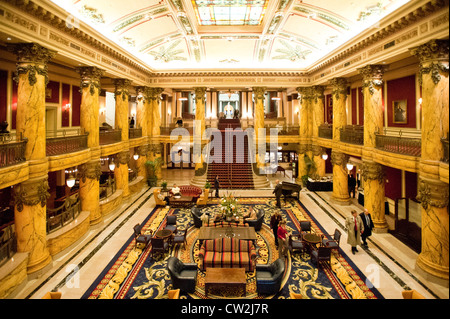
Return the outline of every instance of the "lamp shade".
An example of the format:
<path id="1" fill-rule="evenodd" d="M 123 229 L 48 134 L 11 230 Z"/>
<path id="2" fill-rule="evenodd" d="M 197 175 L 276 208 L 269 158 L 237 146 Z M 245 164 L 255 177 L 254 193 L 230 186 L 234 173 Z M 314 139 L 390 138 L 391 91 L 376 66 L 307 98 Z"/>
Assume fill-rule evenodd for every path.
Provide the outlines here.
<path id="1" fill-rule="evenodd" d="M 71 174 L 68 179 L 66 181 L 67 186 L 70 188 L 72 188 L 75 184 L 76 180 Z"/>

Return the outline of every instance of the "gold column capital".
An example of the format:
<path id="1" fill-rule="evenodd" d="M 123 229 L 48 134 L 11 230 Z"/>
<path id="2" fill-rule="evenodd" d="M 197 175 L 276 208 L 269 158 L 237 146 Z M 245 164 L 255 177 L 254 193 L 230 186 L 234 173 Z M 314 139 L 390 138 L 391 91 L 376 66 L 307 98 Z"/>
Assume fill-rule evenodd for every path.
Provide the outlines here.
<path id="1" fill-rule="evenodd" d="M 266 91 L 266 87 L 253 87 L 252 90 L 255 95 L 255 99 L 257 100 L 258 98 L 259 100 L 264 99 L 264 95 Z"/>
<path id="2" fill-rule="evenodd" d="M 120 95 L 121 95 L 124 102 L 126 99 L 129 95 L 129 86 L 130 86 L 132 81 L 128 79 L 114 79 L 113 82 L 115 86 L 115 94 L 116 98 Z"/>
<path id="3" fill-rule="evenodd" d="M 49 60 L 55 56 L 57 52 L 44 47 L 37 43 L 19 43 L 13 44 L 7 46 L 8 50 L 16 55 L 19 63 L 28 63 L 43 64 L 47 64 Z"/>
<path id="4" fill-rule="evenodd" d="M 449 192 L 448 185 L 440 181 L 428 179 L 423 177 L 419 177 L 419 181 L 418 194 L 416 199 L 421 202 L 422 207 L 426 210 L 431 206 L 441 208 L 447 207 L 449 203 Z"/>
<path id="5" fill-rule="evenodd" d="M 89 91 L 92 97 L 95 93 L 95 88 L 97 88 L 99 92 L 101 88 L 100 85 L 100 81 L 105 71 L 94 66 L 88 66 L 86 67 L 80 67 L 76 68 L 76 72 L 80 74 L 81 81 L 80 86 L 80 94 L 84 87 L 85 88 L 89 87 Z"/>
<path id="6" fill-rule="evenodd" d="M 346 169 L 346 165 L 349 159 L 349 155 L 346 154 L 338 151 L 332 150 L 331 155 L 331 162 L 333 166 L 336 165 L 341 166 Z"/>
<path id="7" fill-rule="evenodd" d="M 18 211 L 21 212 L 24 205 L 29 206 L 34 206 L 40 203 L 41 207 L 46 206 L 47 199 L 51 196 L 48 192 L 49 187 L 48 182 L 48 177 L 46 176 L 38 178 L 34 179 L 31 179 L 21 183 L 14 186 L 14 201 Z"/>
<path id="8" fill-rule="evenodd" d="M 385 172 L 382 165 L 379 164 L 375 162 L 369 161 L 363 161 L 361 172 L 364 181 L 371 180 L 376 180 L 381 183 L 383 183 L 384 182 Z"/>
<path id="9" fill-rule="evenodd" d="M 87 177 L 88 178 L 94 180 L 99 180 L 102 173 L 101 168 L 100 161 L 98 160 L 94 160 L 83 164 L 79 166 L 78 171 L 78 178 L 84 182 L 85 182 Z"/>
<path id="10" fill-rule="evenodd" d="M 420 62 L 419 80 L 419 84 L 422 85 L 422 78 L 423 74 L 427 74 L 431 73 L 431 77 L 435 85 L 439 83 L 441 77 L 440 73 L 446 73 L 448 77 L 449 67 L 449 40 L 438 40 L 434 39 L 422 45 L 409 49 L 410 53 L 418 58 Z"/>
<path id="11" fill-rule="evenodd" d="M 363 89 L 365 88 L 369 88 L 369 92 L 372 96 L 374 94 L 375 88 L 381 89 L 381 88 L 383 84 L 383 76 L 386 71 L 387 71 L 388 67 L 389 66 L 383 65 L 367 65 L 367 66 L 357 69 L 362 76 L 363 78 Z"/>
<path id="12" fill-rule="evenodd" d="M 325 87 L 320 85 L 316 85 L 311 87 L 313 97 L 315 101 L 316 104 L 317 102 L 317 100 L 323 98 L 324 96 Z"/>
<path id="13" fill-rule="evenodd" d="M 347 89 L 348 83 L 346 78 L 338 77 L 336 78 L 330 79 L 330 83 L 333 88 L 333 92 L 332 94 L 336 97 L 334 98 L 339 99 L 341 94 L 345 96 L 343 97 L 346 98 L 347 96 Z"/>
<path id="14" fill-rule="evenodd" d="M 137 99 L 138 101 L 147 100 L 146 95 L 146 93 L 148 89 L 148 87 L 144 86 L 136 86 L 134 87 L 137 95 Z"/>
<path id="15" fill-rule="evenodd" d="M 299 94 L 297 99 L 298 99 L 301 104 L 303 100 L 304 100 L 308 101 L 313 99 L 314 97 L 314 91 L 312 87 L 297 87 L 296 90 L 298 94 Z"/>
<path id="16" fill-rule="evenodd" d="M 163 92 L 164 90 L 163 88 L 155 87 L 151 87 L 146 90 L 146 92 L 147 98 L 154 101 L 158 99 Z"/>
<path id="17" fill-rule="evenodd" d="M 205 87 L 195 87 L 194 90 L 195 94 L 195 98 L 197 103 L 201 101 L 203 103 L 205 103 L 206 99 L 205 100 L 205 95 L 207 88 Z"/>

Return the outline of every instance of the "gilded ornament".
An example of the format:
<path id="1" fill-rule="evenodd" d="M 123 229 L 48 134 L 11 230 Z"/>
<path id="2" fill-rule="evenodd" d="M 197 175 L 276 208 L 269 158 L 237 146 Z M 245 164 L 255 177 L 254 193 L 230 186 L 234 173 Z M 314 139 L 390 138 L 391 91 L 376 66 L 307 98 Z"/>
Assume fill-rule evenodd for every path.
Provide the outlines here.
<path id="1" fill-rule="evenodd" d="M 381 184 L 384 180 L 385 174 L 383 167 L 379 164 L 374 162 L 363 162 L 361 173 L 365 181 L 370 180 L 376 180 L 380 182 Z"/>
<path id="2" fill-rule="evenodd" d="M 433 181 L 426 179 L 420 178 L 418 192 L 416 199 L 421 202 L 422 207 L 426 210 L 431 206 L 435 207 L 440 208 L 448 207 L 449 199 L 449 192 L 448 185 L 438 181 Z"/>
<path id="3" fill-rule="evenodd" d="M 40 203 L 42 208 L 46 205 L 47 199 L 51 196 L 48 192 L 49 187 L 48 183 L 48 179 L 46 176 L 45 178 L 33 181 L 28 181 L 14 186 L 14 202 L 17 209 L 20 213 L 23 209 L 23 205 L 30 206 L 34 206 Z"/>

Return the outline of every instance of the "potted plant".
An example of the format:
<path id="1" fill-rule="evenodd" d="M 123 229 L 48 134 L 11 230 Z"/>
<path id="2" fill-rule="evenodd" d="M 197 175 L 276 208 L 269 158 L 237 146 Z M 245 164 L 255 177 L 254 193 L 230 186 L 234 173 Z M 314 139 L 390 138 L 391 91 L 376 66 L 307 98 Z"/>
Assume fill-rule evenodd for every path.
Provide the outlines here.
<path id="1" fill-rule="evenodd" d="M 163 191 L 167 191 L 167 184 L 168 186 L 167 181 L 163 180 L 161 183 L 161 186 Z"/>
<path id="2" fill-rule="evenodd" d="M 207 180 L 206 179 L 205 189 L 210 189 L 211 187 L 211 183 Z"/>
<path id="3" fill-rule="evenodd" d="M 159 170 L 162 165 L 162 157 L 158 157 L 153 160 L 154 161 L 148 160 L 145 163 L 147 169 L 147 173 L 148 179 L 147 177 L 148 186 L 152 187 L 157 186 L 157 171 Z"/>

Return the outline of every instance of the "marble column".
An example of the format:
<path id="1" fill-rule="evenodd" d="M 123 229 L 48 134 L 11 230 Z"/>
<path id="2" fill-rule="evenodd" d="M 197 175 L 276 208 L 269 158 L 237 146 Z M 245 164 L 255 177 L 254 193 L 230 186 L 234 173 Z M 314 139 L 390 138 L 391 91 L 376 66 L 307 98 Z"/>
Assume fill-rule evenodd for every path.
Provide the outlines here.
<path id="1" fill-rule="evenodd" d="M 255 133 L 254 135 L 255 139 L 254 142 L 256 146 L 255 149 L 258 150 L 258 142 L 260 137 L 259 130 L 261 129 L 265 129 L 264 118 L 264 103 L 266 88 L 264 87 L 254 87 L 252 88 L 254 95 L 255 106 L 254 113 L 254 129 Z M 265 153 L 261 154 L 257 153 L 256 156 L 256 163 L 259 168 L 263 168 L 265 161 Z M 266 142 L 264 139 L 264 144 Z"/>
<path id="2" fill-rule="evenodd" d="M 347 123 L 346 108 L 345 104 L 347 96 L 347 80 L 344 78 L 334 78 L 329 81 L 333 89 L 332 93 L 333 105 L 333 142 L 340 142 L 340 129 L 344 127 Z"/>
<path id="3" fill-rule="evenodd" d="M 121 138 L 122 142 L 129 140 L 129 124 L 128 120 L 129 106 L 129 88 L 131 81 L 127 79 L 114 79 L 115 91 L 115 129 L 121 129 Z"/>
<path id="4" fill-rule="evenodd" d="M 129 173 L 128 169 L 129 167 L 130 153 L 128 149 L 117 154 L 115 158 L 115 164 L 116 164 L 114 172 L 115 181 L 117 189 L 121 189 L 123 192 L 122 194 L 123 198 L 127 198 L 130 194 L 129 189 Z"/>
<path id="5" fill-rule="evenodd" d="M 309 128 L 309 120 L 310 122 L 309 113 L 312 96 L 311 95 L 311 87 L 299 87 L 296 89 L 298 93 L 299 109 L 299 145 L 297 149 L 298 159 L 298 173 L 297 182 L 302 183 L 305 188 L 302 177 L 307 175 L 307 170 L 305 160 L 305 156 L 307 153 L 310 141 Z"/>
<path id="6" fill-rule="evenodd" d="M 142 136 L 144 137 L 148 136 L 148 129 L 147 110 L 145 94 L 147 87 L 141 86 L 136 86 L 135 88 L 137 96 L 136 101 L 136 127 L 142 129 Z"/>
<path id="7" fill-rule="evenodd" d="M 319 126 L 324 123 L 324 86 L 312 86 L 312 107 L 313 119 L 312 135 L 313 141 L 317 141 Z M 326 166 L 325 161 L 322 157 L 326 150 L 321 147 L 315 146 L 313 149 L 313 159 L 316 165 L 317 171 L 317 175 L 320 177 L 324 177 L 326 173 Z"/>
<path id="8" fill-rule="evenodd" d="M 343 205 L 347 205 L 351 203 L 350 197 L 348 191 L 348 171 L 346 165 L 348 161 L 349 156 L 341 152 L 337 151 L 333 148 L 331 155 L 331 161 L 333 168 L 333 187 L 332 200 L 338 204 Z"/>
<path id="9" fill-rule="evenodd" d="M 164 90 L 163 88 L 149 88 L 147 91 L 147 97 L 149 100 L 149 107 L 148 109 L 151 114 L 151 120 L 152 118 L 151 127 L 151 133 L 148 127 L 150 137 L 149 142 L 148 155 L 147 159 L 153 161 L 159 157 L 162 161 L 161 154 L 161 148 L 159 140 L 160 136 L 161 117 L 160 112 L 160 107 L 159 103 L 161 94 Z M 156 172 L 156 177 L 161 180 L 161 170 L 159 167 Z"/>
<path id="10" fill-rule="evenodd" d="M 102 220 L 102 215 L 100 210 L 99 201 L 100 185 L 99 185 L 101 173 L 100 159 L 95 159 L 83 164 L 78 167 L 78 174 L 77 178 L 79 179 L 80 187 L 80 191 L 81 207 L 82 211 L 90 211 L 90 224 L 93 225 L 100 223 Z"/>
<path id="11" fill-rule="evenodd" d="M 387 70 L 387 66 L 383 65 L 368 65 L 359 69 L 359 73 L 363 76 L 364 116 L 364 146 L 362 154 L 363 163 L 362 174 L 364 181 L 364 206 L 370 211 L 374 224 L 374 232 L 387 232 L 388 228 L 385 216 L 385 186 L 384 171 L 382 166 L 372 161 L 373 150 L 376 146 L 376 134 L 381 134 L 383 131 L 383 120 L 384 116 L 383 95 L 382 89 L 383 85 L 383 73 Z"/>
<path id="12" fill-rule="evenodd" d="M 424 44 L 411 49 L 411 53 L 419 58 L 420 64 L 419 81 L 422 87 L 422 142 L 421 157 L 419 165 L 419 190 L 417 198 L 421 202 L 422 224 L 422 248 L 417 261 L 417 266 L 429 274 L 448 281 L 449 277 L 449 217 L 448 210 L 449 184 L 441 181 L 439 175 L 440 160 L 443 155 L 443 146 L 440 139 L 447 136 L 449 131 L 449 40 L 432 40 Z"/>
<path id="13" fill-rule="evenodd" d="M 374 232 L 382 233 L 388 231 L 388 225 L 385 216 L 385 176 L 383 166 L 375 162 L 363 160 L 363 163 L 361 171 L 364 182 L 364 206 L 370 211 L 374 225 Z"/>
<path id="14" fill-rule="evenodd" d="M 124 146 L 125 150 L 117 154 L 115 158 L 115 164 L 116 164 L 114 172 L 116 188 L 123 191 L 122 195 L 124 199 L 130 195 L 128 183 L 129 183 L 128 172 L 130 153 L 128 148 L 129 134 L 128 110 L 129 108 L 129 88 L 131 81 L 127 79 L 114 79 L 116 104 L 115 109 L 115 129 L 121 129 L 121 139 Z"/>
<path id="15" fill-rule="evenodd" d="M 363 77 L 364 114 L 364 148 L 368 149 L 369 154 L 363 154 L 371 157 L 372 149 L 376 147 L 376 134 L 383 134 L 384 107 L 383 102 L 383 94 L 382 90 L 383 86 L 383 75 L 387 68 L 385 65 L 368 65 L 358 70 Z"/>
<path id="16" fill-rule="evenodd" d="M 104 71 L 95 67 L 81 67 L 76 70 L 80 74 L 81 80 L 80 88 L 81 94 L 80 119 L 80 127 L 84 129 L 88 134 L 87 146 L 91 149 L 91 160 L 79 167 L 80 197 L 82 211 L 90 211 L 90 224 L 98 224 L 102 219 L 99 203 L 99 181 L 101 173 L 100 162 L 99 129 L 99 95 L 101 90 L 100 85 L 100 81 Z"/>
<path id="17" fill-rule="evenodd" d="M 206 98 L 205 100 L 206 87 L 194 87 L 196 107 L 195 114 L 195 119 L 196 123 L 195 128 L 193 139 L 194 147 L 194 159 L 196 175 L 197 176 L 203 175 L 206 171 L 206 166 L 203 157 L 201 153 L 202 149 L 202 138 L 205 131 L 205 106 Z"/>
<path id="18" fill-rule="evenodd" d="M 332 197 L 334 201 L 342 205 L 346 205 L 350 203 L 350 198 L 348 192 L 348 174 L 346 166 L 348 159 L 348 155 L 342 153 L 338 150 L 332 148 L 331 160 L 333 167 L 333 193 Z M 333 112 L 333 136 L 332 138 L 335 145 L 339 145 L 340 141 L 340 129 L 346 125 L 346 107 L 345 103 L 347 96 L 347 80 L 344 78 L 334 78 L 329 81 L 332 86 Z"/>
<path id="19" fill-rule="evenodd" d="M 27 139 L 25 147 L 25 157 L 29 165 L 29 180 L 14 186 L 15 216 L 15 225 L 17 241 L 17 252 L 29 252 L 27 271 L 30 274 L 42 269 L 50 263 L 51 259 L 46 240 L 46 202 L 49 197 L 48 188 L 48 163 L 46 155 L 45 96 L 46 86 L 48 81 L 47 74 L 47 62 L 57 53 L 35 43 L 23 43 L 9 46 L 8 50 L 12 51 L 17 57 L 16 80 L 18 84 L 18 93 L 16 127 L 16 133 Z"/>
<path id="20" fill-rule="evenodd" d="M 146 126 L 147 132 L 146 136 L 151 137 L 153 133 L 153 111 L 152 106 L 153 106 L 151 94 L 152 94 L 150 88 L 146 88 L 144 91 L 144 102 L 145 116 L 144 120 L 146 120 Z"/>

